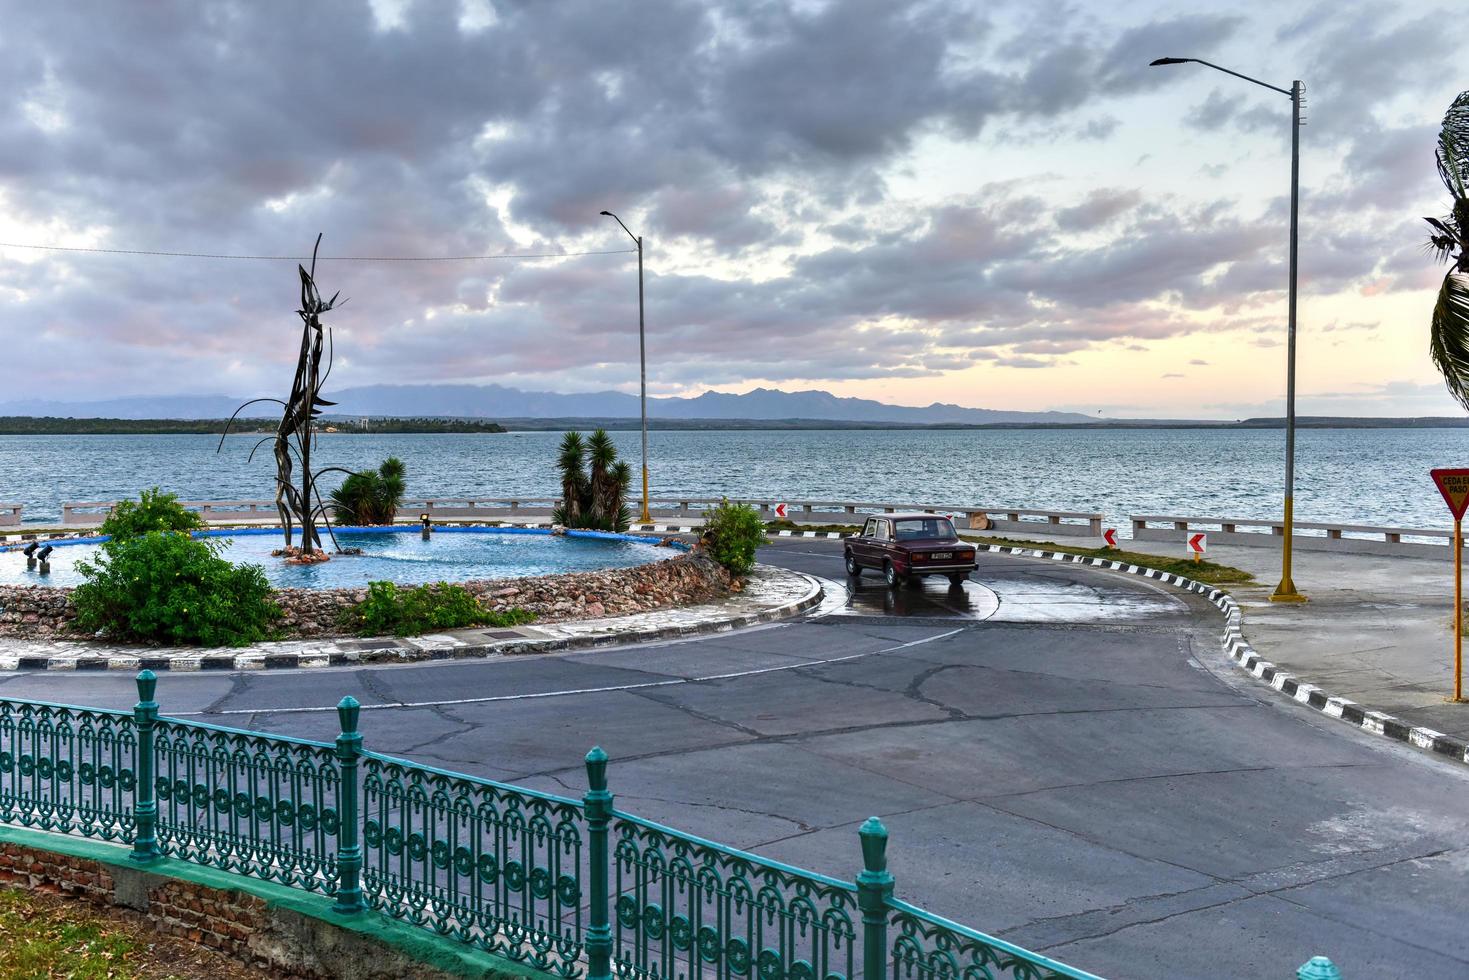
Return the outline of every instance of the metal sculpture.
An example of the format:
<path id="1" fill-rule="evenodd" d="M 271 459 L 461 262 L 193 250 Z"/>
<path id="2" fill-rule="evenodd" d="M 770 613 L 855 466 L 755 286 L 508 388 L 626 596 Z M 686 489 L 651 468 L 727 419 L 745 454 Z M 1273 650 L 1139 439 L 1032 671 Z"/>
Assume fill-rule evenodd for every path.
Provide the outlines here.
<path id="1" fill-rule="evenodd" d="M 301 287 L 299 316 L 303 325 L 295 376 L 288 400 L 257 398 L 240 405 L 227 423 L 220 442 L 221 449 L 237 416 L 249 405 L 271 401 L 284 407 L 276 432 L 253 446 L 249 460 L 262 445 L 272 441 L 276 472 L 276 502 L 285 536 L 285 547 L 278 553 L 291 561 L 305 563 L 328 560 L 318 529 L 323 526 L 336 547 L 327 511 L 315 486 L 319 475 L 341 468 L 328 467 L 312 472 L 310 455 L 315 444 L 314 422 L 322 407 L 336 404 L 321 397 L 319 391 L 331 372 L 332 354 L 331 330 L 322 326 L 320 316 L 336 307 L 339 293 L 323 301 L 314 279 L 317 252 L 322 237 L 319 233 L 313 252 L 310 270 L 298 264 Z M 293 546 L 294 527 L 300 528 L 300 546 Z M 299 463 L 299 484 L 294 473 Z"/>

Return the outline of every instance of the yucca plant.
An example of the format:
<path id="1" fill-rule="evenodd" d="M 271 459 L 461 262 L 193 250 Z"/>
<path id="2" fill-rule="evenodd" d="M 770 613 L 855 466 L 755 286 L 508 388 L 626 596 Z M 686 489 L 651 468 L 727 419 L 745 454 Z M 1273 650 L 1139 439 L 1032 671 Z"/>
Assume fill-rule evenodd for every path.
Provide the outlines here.
<path id="1" fill-rule="evenodd" d="M 405 465 L 395 457 L 389 457 L 377 470 L 349 474 L 338 489 L 332 491 L 331 498 L 337 523 L 356 525 L 384 525 L 393 523 L 405 492 Z"/>
<path id="2" fill-rule="evenodd" d="M 1430 350 L 1433 362 L 1444 378 L 1447 388 L 1459 403 L 1469 410 L 1469 91 L 1465 91 L 1454 100 L 1444 118 L 1435 153 L 1438 172 L 1452 199 L 1451 212 L 1443 218 L 1425 218 L 1433 229 L 1428 248 L 1449 266 L 1431 316 Z"/>
<path id="3" fill-rule="evenodd" d="M 560 502 L 553 510 L 552 518 L 555 523 L 568 527 L 582 527 L 582 501 L 587 492 L 584 468 L 585 445 L 580 432 L 570 431 L 564 435 L 560 446 L 557 465 L 560 471 L 562 494 Z"/>
<path id="4" fill-rule="evenodd" d="M 624 462 L 619 462 L 615 445 L 605 430 L 598 429 L 585 441 L 578 432 L 569 432 L 563 437 L 558 458 L 562 487 L 562 499 L 553 512 L 553 521 L 567 527 L 619 531 L 625 530 L 631 521 L 624 503 L 631 476 L 630 467 Z"/>

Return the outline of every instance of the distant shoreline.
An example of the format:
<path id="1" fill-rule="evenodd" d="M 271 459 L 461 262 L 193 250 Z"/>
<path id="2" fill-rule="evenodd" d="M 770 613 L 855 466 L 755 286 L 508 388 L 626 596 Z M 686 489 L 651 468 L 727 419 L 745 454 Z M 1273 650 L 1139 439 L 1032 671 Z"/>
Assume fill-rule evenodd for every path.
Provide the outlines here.
<path id="1" fill-rule="evenodd" d="M 1146 419 L 1119 419 L 1078 422 L 914 423 L 820 419 L 681 419 L 649 418 L 648 429 L 656 431 L 950 431 L 981 430 L 1197 430 L 1230 431 L 1285 428 L 1283 418 L 1257 418 L 1234 421 Z M 426 417 L 379 417 L 340 419 L 327 416 L 317 421 L 321 435 L 448 434 L 485 434 L 603 428 L 613 431 L 633 431 L 641 428 L 639 418 L 505 418 L 494 421 L 480 418 Z M 0 416 L 0 435 L 221 435 L 227 423 L 222 419 L 131 419 Z M 1297 418 L 1298 429 L 1362 429 L 1469 428 L 1469 417 L 1420 417 L 1386 418 L 1309 416 Z M 235 419 L 230 432 L 247 436 L 274 433 L 274 419 Z"/>

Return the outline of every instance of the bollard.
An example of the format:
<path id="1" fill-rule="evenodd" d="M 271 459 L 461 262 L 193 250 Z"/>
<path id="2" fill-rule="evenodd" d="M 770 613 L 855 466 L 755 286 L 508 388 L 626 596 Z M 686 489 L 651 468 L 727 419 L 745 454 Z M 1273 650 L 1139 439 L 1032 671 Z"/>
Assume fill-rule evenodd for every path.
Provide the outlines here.
<path id="1" fill-rule="evenodd" d="M 863 930 L 863 980 L 885 980 L 887 963 L 887 927 L 889 915 L 886 902 L 893 890 L 894 880 L 887 870 L 886 853 L 888 834 L 880 819 L 873 815 L 859 829 L 865 869 L 857 876 L 858 904 L 862 912 Z"/>
<path id="2" fill-rule="evenodd" d="M 588 826 L 590 883 L 589 927 L 585 944 L 588 963 L 587 980 L 611 980 L 612 939 L 609 918 L 609 826 L 613 808 L 613 795 L 608 791 L 606 774 L 608 755 L 597 745 L 586 755 L 585 761 L 589 787 L 583 801 Z"/>
<path id="3" fill-rule="evenodd" d="M 1300 967 L 1296 973 L 1297 980 L 1342 980 L 1342 974 L 1329 958 L 1322 956 L 1316 956 Z"/>
<path id="4" fill-rule="evenodd" d="M 151 862 L 161 857 L 156 834 L 158 808 L 155 793 L 155 767 L 154 726 L 158 716 L 159 706 L 155 700 L 157 678 L 153 671 L 144 668 L 135 678 L 139 699 L 134 711 L 136 733 L 135 760 L 134 820 L 135 828 L 131 859 L 138 862 Z"/>
<path id="5" fill-rule="evenodd" d="M 346 695 L 337 706 L 341 731 L 336 740 L 336 753 L 340 775 L 338 809 L 339 821 L 337 864 L 337 886 L 333 911 L 344 914 L 358 913 L 365 908 L 360 881 L 363 859 L 359 836 L 361 820 L 358 810 L 358 790 L 357 767 L 362 744 L 362 735 L 357 731 L 361 704 L 354 698 Z"/>

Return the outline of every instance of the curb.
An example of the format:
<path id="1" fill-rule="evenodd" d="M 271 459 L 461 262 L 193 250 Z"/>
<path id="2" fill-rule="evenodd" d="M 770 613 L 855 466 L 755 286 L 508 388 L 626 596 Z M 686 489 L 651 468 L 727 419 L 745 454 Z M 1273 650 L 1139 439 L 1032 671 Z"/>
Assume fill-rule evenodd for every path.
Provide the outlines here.
<path id="1" fill-rule="evenodd" d="M 1367 732 L 1405 743 L 1469 765 L 1469 742 L 1431 729 L 1413 725 L 1396 717 L 1336 696 L 1279 668 L 1259 655 L 1246 638 L 1242 630 L 1243 613 L 1235 599 L 1225 591 L 1178 575 L 1132 564 L 1065 553 L 1001 546 L 976 544 L 977 548 L 993 553 L 1002 553 L 1082 564 L 1147 577 L 1202 595 L 1225 615 L 1225 628 L 1220 641 L 1223 652 L 1243 671 L 1301 704 Z"/>
<path id="2" fill-rule="evenodd" d="M 808 592 L 799 599 L 755 613 L 708 621 L 615 633 L 542 639 L 524 636 L 456 646 L 419 646 L 413 638 L 391 639 L 400 646 L 336 652 L 224 653 L 182 657 L 150 656 L 146 653 L 79 656 L 17 655 L 13 665 L 4 662 L 13 658 L 0 656 L 0 670 L 85 672 L 134 671 L 143 669 L 178 672 L 307 669 L 346 666 L 392 664 L 481 658 L 493 655 L 523 655 L 596 648 L 727 632 L 796 616 L 822 603 L 825 593 L 819 578 L 804 573 L 790 572 L 807 582 Z"/>

